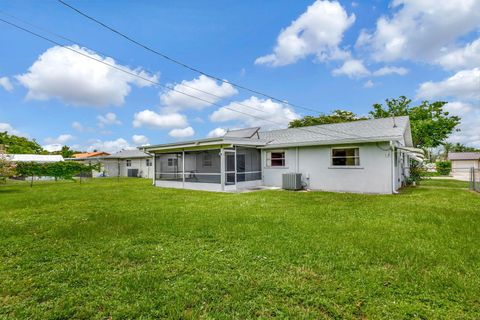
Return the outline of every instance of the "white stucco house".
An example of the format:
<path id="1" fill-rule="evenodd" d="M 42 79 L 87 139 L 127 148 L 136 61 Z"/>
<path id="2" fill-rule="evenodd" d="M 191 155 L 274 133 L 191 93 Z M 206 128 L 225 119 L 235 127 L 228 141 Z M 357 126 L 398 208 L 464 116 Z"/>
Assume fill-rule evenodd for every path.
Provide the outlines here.
<path id="1" fill-rule="evenodd" d="M 101 162 L 106 175 L 112 177 L 118 176 L 127 177 L 134 177 L 149 178 L 153 179 L 154 174 L 153 167 L 153 157 L 149 154 L 137 149 L 131 150 L 122 150 L 116 153 L 101 158 Z"/>
<path id="2" fill-rule="evenodd" d="M 155 145 L 142 148 L 147 152 L 155 156 L 153 185 L 161 187 L 183 188 L 216 191 L 237 191 L 260 186 L 284 187 L 284 174 L 297 173 L 304 188 L 329 191 L 388 194 L 396 193 L 409 175 L 409 158 L 421 160 L 423 151 L 413 148 L 409 118 L 405 117 L 390 118 L 366 120 L 344 123 L 266 131 L 255 128 L 229 131 L 222 137 Z"/>
<path id="3" fill-rule="evenodd" d="M 471 167 L 478 171 L 480 168 L 480 152 L 448 152 L 448 160 L 450 160 L 452 164 L 452 168 L 451 175 L 455 178 L 459 180 L 470 181 L 470 173 Z"/>

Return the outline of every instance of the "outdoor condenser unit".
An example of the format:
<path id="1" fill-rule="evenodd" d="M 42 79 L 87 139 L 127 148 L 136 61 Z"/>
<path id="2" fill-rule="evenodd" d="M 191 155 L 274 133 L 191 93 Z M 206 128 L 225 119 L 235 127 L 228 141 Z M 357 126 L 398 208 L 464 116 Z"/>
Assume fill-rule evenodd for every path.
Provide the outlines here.
<path id="1" fill-rule="evenodd" d="M 282 188 L 288 190 L 298 190 L 302 189 L 302 183 L 301 179 L 302 175 L 301 173 L 286 173 L 282 175 Z"/>

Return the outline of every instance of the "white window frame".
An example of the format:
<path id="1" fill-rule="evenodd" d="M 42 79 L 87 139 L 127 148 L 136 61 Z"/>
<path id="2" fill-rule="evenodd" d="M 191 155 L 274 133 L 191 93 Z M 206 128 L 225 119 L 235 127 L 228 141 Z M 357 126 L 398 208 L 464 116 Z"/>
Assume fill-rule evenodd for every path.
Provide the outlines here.
<path id="1" fill-rule="evenodd" d="M 330 155 L 330 163 L 331 167 L 336 168 L 358 168 L 361 166 L 361 162 L 360 147 L 356 146 L 351 146 L 347 147 L 335 147 L 331 148 Z M 358 164 L 350 165 L 335 165 L 333 160 L 334 160 L 334 155 L 333 157 L 334 150 L 344 150 L 347 149 L 358 149 L 358 152 L 356 156 L 335 157 L 336 158 L 349 158 L 358 159 Z"/>
<path id="2" fill-rule="evenodd" d="M 132 160 L 130 159 L 126 159 L 126 167 L 131 167 L 132 163 Z"/>
<path id="3" fill-rule="evenodd" d="M 146 162 L 146 166 L 148 167 L 152 166 L 152 159 L 148 159 L 147 157 Z"/>
<path id="4" fill-rule="evenodd" d="M 170 167 L 178 166 L 178 158 L 168 158 L 167 161 L 167 166 Z"/>
<path id="5" fill-rule="evenodd" d="M 284 150 L 270 150 L 266 151 L 266 166 L 269 168 L 285 168 L 286 166 L 286 151 Z M 283 165 L 279 166 L 275 165 L 272 166 L 272 161 L 271 154 L 273 153 L 283 153 L 283 158 L 275 158 L 275 160 L 283 160 Z"/>
<path id="6" fill-rule="evenodd" d="M 203 167 L 212 167 L 213 165 L 213 155 L 210 153 L 203 153 L 202 162 Z"/>

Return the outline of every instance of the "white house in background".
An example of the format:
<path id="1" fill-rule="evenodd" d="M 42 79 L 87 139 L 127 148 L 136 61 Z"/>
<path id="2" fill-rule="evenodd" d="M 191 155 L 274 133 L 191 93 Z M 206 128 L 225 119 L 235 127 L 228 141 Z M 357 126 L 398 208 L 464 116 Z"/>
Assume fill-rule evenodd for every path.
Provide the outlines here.
<path id="1" fill-rule="evenodd" d="M 222 137 L 148 146 L 143 149 L 155 156 L 153 182 L 155 186 L 216 191 L 235 191 L 262 186 L 284 187 L 291 188 L 292 180 L 298 187 L 298 182 L 308 189 L 331 191 L 390 194 L 395 193 L 405 182 L 409 174 L 410 157 L 420 161 L 424 158 L 421 150 L 413 148 L 409 118 L 401 117 L 366 120 L 352 122 L 268 131 L 263 132 L 256 128 L 229 131 Z"/>
<path id="2" fill-rule="evenodd" d="M 452 164 L 452 168 L 451 175 L 456 179 L 468 181 L 470 178 L 470 172 L 471 168 L 480 169 L 480 152 L 448 152 L 448 158 Z"/>
<path id="3" fill-rule="evenodd" d="M 107 176 L 114 177 L 118 176 L 127 177 L 132 177 L 153 178 L 154 174 L 153 167 L 153 156 L 137 149 L 133 150 L 123 150 L 105 157 L 101 157 L 100 160 L 104 171 Z"/>
<path id="4" fill-rule="evenodd" d="M 64 161 L 64 158 L 60 155 L 48 155 L 28 154 L 6 154 L 6 155 L 10 161 L 15 162 L 30 162 L 47 163 Z"/>

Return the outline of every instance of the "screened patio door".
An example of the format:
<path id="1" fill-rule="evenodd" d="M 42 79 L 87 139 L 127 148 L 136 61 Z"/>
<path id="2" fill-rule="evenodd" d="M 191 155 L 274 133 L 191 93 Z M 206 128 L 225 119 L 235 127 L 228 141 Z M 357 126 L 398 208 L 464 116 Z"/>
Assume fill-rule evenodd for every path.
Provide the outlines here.
<path id="1" fill-rule="evenodd" d="M 235 151 L 225 151 L 225 184 L 228 185 L 234 185 L 236 181 L 235 177 L 236 173 L 235 156 Z"/>

